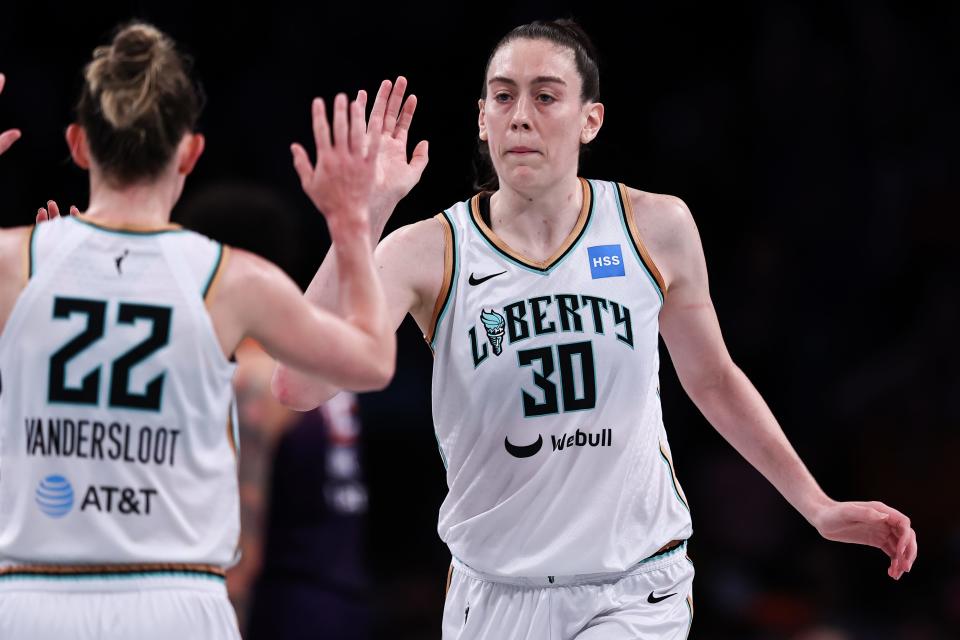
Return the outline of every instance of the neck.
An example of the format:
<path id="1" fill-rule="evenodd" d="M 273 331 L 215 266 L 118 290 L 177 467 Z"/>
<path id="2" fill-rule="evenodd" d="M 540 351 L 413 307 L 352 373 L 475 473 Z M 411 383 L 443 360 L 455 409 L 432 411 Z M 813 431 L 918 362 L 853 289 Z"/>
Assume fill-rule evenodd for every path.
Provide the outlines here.
<path id="1" fill-rule="evenodd" d="M 104 222 L 147 227 L 162 226 L 169 223 L 171 211 L 179 191 L 171 180 L 162 177 L 155 181 L 117 187 L 108 183 L 103 177 L 91 172 L 89 207 L 85 213 Z"/>
<path id="2" fill-rule="evenodd" d="M 498 191 L 493 194 L 490 201 L 491 225 L 496 232 L 507 231 L 543 245 L 555 244 L 563 241 L 575 224 L 583 205 L 583 190 L 579 179 L 574 173 L 554 183 L 534 190 L 521 190 L 502 183 Z"/>

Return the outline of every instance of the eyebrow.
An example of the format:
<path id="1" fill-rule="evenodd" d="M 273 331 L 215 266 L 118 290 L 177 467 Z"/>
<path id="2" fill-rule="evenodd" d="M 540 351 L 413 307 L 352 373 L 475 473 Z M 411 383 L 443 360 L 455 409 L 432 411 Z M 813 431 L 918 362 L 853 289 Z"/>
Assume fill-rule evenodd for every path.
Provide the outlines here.
<path id="1" fill-rule="evenodd" d="M 565 85 L 567 84 L 562 78 L 551 76 L 538 76 L 533 79 L 532 84 L 540 84 L 549 83 Z M 488 84 L 498 83 L 497 82 L 515 86 L 517 86 L 517 82 L 507 77 L 501 76 L 494 76 L 488 82 Z"/>

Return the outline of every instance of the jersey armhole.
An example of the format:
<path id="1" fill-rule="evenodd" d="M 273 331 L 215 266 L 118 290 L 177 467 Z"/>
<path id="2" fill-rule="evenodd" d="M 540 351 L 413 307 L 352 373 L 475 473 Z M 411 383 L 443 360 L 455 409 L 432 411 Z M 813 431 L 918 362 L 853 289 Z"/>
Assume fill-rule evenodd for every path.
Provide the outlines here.
<path id="1" fill-rule="evenodd" d="M 441 286 L 431 317 L 429 325 L 429 333 L 423 337 L 433 349 L 440 322 L 445 314 L 449 304 L 455 284 L 457 269 L 456 234 L 453 224 L 445 211 L 433 217 L 442 225 L 444 236 L 444 272 Z"/>
<path id="2" fill-rule="evenodd" d="M 667 291 L 667 287 L 661 274 L 645 246 L 643 242 L 637 227 L 631 199 L 627 187 L 622 183 L 616 183 L 617 191 L 621 204 L 621 211 L 626 229 L 636 256 L 638 260 L 645 270 L 660 294 L 661 300 Z"/>
<path id="3" fill-rule="evenodd" d="M 37 225 L 35 225 L 30 228 L 29 232 L 25 234 L 22 241 L 23 281 L 23 285 L 26 286 L 32 277 L 35 268 L 34 241 Z"/>
<path id="4" fill-rule="evenodd" d="M 217 257 L 212 268 L 203 291 L 203 299 L 206 306 L 209 309 L 211 302 L 216 291 L 217 287 L 222 279 L 222 275 L 225 270 L 230 257 L 231 249 L 228 245 L 219 244 Z"/>

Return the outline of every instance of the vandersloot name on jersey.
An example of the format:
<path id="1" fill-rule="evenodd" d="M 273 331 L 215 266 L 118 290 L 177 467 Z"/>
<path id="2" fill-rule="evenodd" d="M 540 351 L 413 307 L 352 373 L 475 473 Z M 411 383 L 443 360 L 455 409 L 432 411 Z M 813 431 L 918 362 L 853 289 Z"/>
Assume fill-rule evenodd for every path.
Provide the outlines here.
<path id="1" fill-rule="evenodd" d="M 127 423 L 82 419 L 76 420 L 64 417 L 29 417 L 25 419 L 26 439 L 26 455 L 36 457 L 71 457 L 175 467 L 178 441 L 180 430 L 146 425 L 135 427 Z"/>

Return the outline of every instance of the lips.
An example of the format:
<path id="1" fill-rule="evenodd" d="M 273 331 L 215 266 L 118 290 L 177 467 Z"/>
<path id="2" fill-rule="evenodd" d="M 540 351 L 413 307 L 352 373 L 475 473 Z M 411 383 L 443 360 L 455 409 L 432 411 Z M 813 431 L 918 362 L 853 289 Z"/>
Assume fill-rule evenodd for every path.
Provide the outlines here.
<path id="1" fill-rule="evenodd" d="M 507 153 L 515 154 L 520 155 L 527 155 L 536 153 L 540 153 L 536 150 L 528 147 L 518 146 L 519 147 L 514 147 L 507 150 Z"/>

